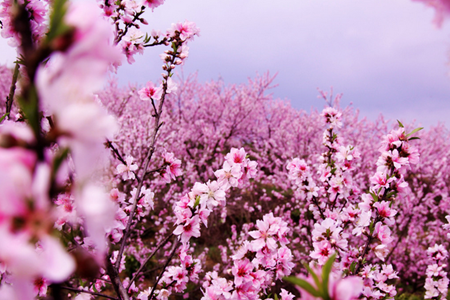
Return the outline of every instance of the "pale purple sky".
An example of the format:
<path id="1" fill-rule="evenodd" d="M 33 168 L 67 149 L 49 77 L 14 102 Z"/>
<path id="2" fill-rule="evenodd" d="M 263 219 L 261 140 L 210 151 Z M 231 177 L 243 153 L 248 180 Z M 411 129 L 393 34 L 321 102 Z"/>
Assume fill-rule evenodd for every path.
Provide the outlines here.
<path id="1" fill-rule="evenodd" d="M 353 103 L 354 107 L 361 110 L 361 115 L 374 119 L 381 113 L 390 118 L 408 121 L 414 119 L 426 126 L 446 121 L 450 114 L 450 81 L 448 64 L 450 49 L 450 22 L 437 30 L 433 23 L 434 11 L 420 3 L 404 0 L 283 0 L 276 1 L 257 0 L 166 0 L 165 4 L 147 16 L 151 28 L 168 29 L 172 22 L 188 20 L 196 22 L 202 35 L 190 43 L 190 55 L 184 67 L 185 75 L 197 71 L 200 80 L 205 81 L 221 77 L 228 83 L 242 83 L 257 73 L 278 73 L 276 80 L 278 87 L 272 90 L 275 97 L 289 99 L 294 107 L 308 110 L 313 106 L 321 109 L 324 105 L 317 97 L 317 87 L 326 90 L 333 86 L 336 92 L 343 92 L 343 104 Z M 119 74 L 122 83 L 129 80 L 143 83 L 147 80 L 155 80 L 160 72 L 161 63 L 159 59 L 161 48 L 148 51 L 141 57 L 137 57 L 136 65 L 123 67 Z"/>
<path id="2" fill-rule="evenodd" d="M 272 74 L 279 73 L 274 82 L 279 85 L 272 92 L 276 98 L 289 99 L 294 107 L 308 110 L 312 107 L 322 108 L 324 103 L 317 98 L 317 88 L 327 90 L 332 86 L 336 92 L 343 92 L 343 105 L 353 102 L 353 106 L 361 110 L 361 115 L 374 119 L 381 113 L 389 118 L 402 120 L 406 122 L 416 119 L 418 123 L 427 126 L 446 121 L 450 117 L 450 68 L 449 64 L 450 42 L 450 20 L 437 30 L 433 23 L 434 11 L 420 3 L 408 0 L 230 0 L 166 0 L 165 4 L 146 15 L 150 25 L 143 30 L 159 29 L 165 30 L 174 22 L 187 20 L 196 22 L 202 34 L 190 43 L 190 55 L 184 66 L 185 75 L 197 71 L 200 82 L 221 77 L 227 83 L 245 83 L 248 78 L 268 71 Z M 143 56 L 137 55 L 135 64 L 121 67 L 118 74 L 120 83 L 134 82 L 142 84 L 149 80 L 156 81 L 161 72 L 159 54 L 164 48 L 147 49 Z M 13 62 L 13 52 L 5 48 L 5 42 L 1 40 L 0 48 L 5 63 Z"/>

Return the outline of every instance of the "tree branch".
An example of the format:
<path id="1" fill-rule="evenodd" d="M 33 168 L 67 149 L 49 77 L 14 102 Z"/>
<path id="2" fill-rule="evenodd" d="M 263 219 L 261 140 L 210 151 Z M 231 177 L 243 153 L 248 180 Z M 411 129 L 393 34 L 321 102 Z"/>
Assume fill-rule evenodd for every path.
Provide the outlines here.
<path id="1" fill-rule="evenodd" d="M 128 290 L 132 284 L 136 279 L 142 270 L 145 266 L 150 260 L 160 249 L 162 247 L 168 242 L 173 235 L 173 233 L 171 233 L 164 241 L 160 243 L 150 256 L 142 263 L 140 267 L 135 273 L 133 277 L 130 281 L 127 287 Z"/>
<path id="2" fill-rule="evenodd" d="M 110 260 L 109 256 L 105 258 L 106 270 L 108 277 L 109 275 L 112 284 L 116 293 L 119 297 L 119 300 L 129 300 L 129 297 L 127 292 L 124 288 L 116 270 L 112 264 Z"/>
<path id="3" fill-rule="evenodd" d="M 64 286 L 59 287 L 62 289 L 73 291 L 75 292 L 86 293 L 97 296 L 107 298 L 107 299 L 118 300 L 118 298 L 117 298 L 103 294 L 89 291 L 87 290 L 83 290 L 81 289 Z"/>
<path id="4" fill-rule="evenodd" d="M 175 243 L 171 254 L 167 260 L 154 285 L 150 294 L 148 298 L 148 300 L 151 300 L 153 296 L 155 290 L 167 267 L 174 255 L 180 243 L 180 242 L 178 239 L 176 243 Z"/>
<path id="5" fill-rule="evenodd" d="M 19 70 L 20 66 L 18 62 L 16 62 L 13 74 L 10 90 L 6 100 L 6 117 L 9 121 L 10 117 L 10 114 L 12 107 L 14 96 L 16 87 L 17 79 L 18 81 Z"/>

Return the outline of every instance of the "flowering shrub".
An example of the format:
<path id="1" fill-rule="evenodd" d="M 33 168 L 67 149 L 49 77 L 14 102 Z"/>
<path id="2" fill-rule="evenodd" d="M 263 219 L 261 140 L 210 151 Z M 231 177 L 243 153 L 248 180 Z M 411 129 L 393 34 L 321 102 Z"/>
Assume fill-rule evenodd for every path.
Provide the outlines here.
<path id="1" fill-rule="evenodd" d="M 323 111 L 304 112 L 293 109 L 288 103 L 272 99 L 267 93 L 273 79 L 268 74 L 249 80 L 248 84 L 226 86 L 222 81 L 199 84 L 194 75 L 183 81 L 173 79 L 174 70 L 185 62 L 189 52 L 188 45 L 200 32 L 193 22 L 176 23 L 166 32 L 154 31 L 147 35 L 139 29 L 147 23 L 143 16 L 145 10 L 157 8 L 164 1 L 101 1 L 97 3 L 69 3 L 63 0 L 5 2 L 1 2 L 2 36 L 19 49 L 15 70 L 1 69 L 0 94 L 5 100 L 0 127 L 0 299 L 90 299 L 97 296 L 112 299 L 295 299 L 385 299 L 415 295 L 431 298 L 445 298 L 448 290 L 447 237 L 442 232 L 449 229 L 448 131 L 442 125 L 423 132 L 400 122 L 394 126 L 381 117 L 375 122 L 359 119 L 358 112 L 349 107 L 342 109 L 339 104 L 341 96 L 319 91 L 326 105 Z M 133 87 L 119 88 L 113 80 L 102 90 L 106 73 L 119 68 L 125 59 L 131 64 L 135 55 L 152 46 L 168 47 L 160 56 L 163 63 L 160 83 L 148 82 L 144 88 Z"/>

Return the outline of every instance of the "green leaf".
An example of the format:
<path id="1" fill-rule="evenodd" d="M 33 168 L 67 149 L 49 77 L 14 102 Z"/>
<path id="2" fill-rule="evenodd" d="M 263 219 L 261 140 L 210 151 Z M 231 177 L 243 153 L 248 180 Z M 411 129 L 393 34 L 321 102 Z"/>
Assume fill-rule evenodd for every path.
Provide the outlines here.
<path id="1" fill-rule="evenodd" d="M 276 295 L 278 294 L 274 294 L 274 300 L 279 300 L 278 296 Z"/>
<path id="2" fill-rule="evenodd" d="M 146 44 L 150 42 L 151 38 L 152 37 L 147 34 L 149 33 L 146 33 L 145 36 L 143 43 Z"/>
<path id="3" fill-rule="evenodd" d="M 323 293 L 323 299 L 326 300 L 330 299 L 328 289 L 329 276 L 333 266 L 336 256 L 336 254 L 333 254 L 327 261 L 324 265 L 322 269 L 322 288 L 324 292 Z"/>
<path id="4" fill-rule="evenodd" d="M 308 264 L 305 263 L 304 265 L 310 275 L 312 276 L 315 283 L 318 288 L 319 293 L 321 293 L 322 295 L 323 291 L 321 289 L 321 282 L 316 273 L 310 268 Z"/>
<path id="5" fill-rule="evenodd" d="M 9 116 L 10 113 L 8 113 L 10 112 L 6 113 L 0 118 L 0 122 L 1 122 L 8 116 Z"/>
<path id="6" fill-rule="evenodd" d="M 386 199 L 387 197 L 388 199 L 396 194 L 396 191 L 392 191 L 390 192 L 386 195 Z"/>
<path id="7" fill-rule="evenodd" d="M 298 286 L 310 294 L 315 297 L 320 297 L 322 296 L 311 284 L 304 280 L 296 277 L 291 276 L 289 277 L 284 277 L 283 279 Z"/>
<path id="8" fill-rule="evenodd" d="M 413 130 L 413 131 L 406 135 L 408 137 L 417 132 L 425 128 L 421 127 L 420 127 Z"/>
<path id="9" fill-rule="evenodd" d="M 372 220 L 369 226 L 370 234 L 371 236 L 373 234 L 374 228 L 374 221 Z"/>
<path id="10" fill-rule="evenodd" d="M 355 268 L 357 264 L 356 261 L 353 261 L 350 266 L 349 268 L 352 274 L 355 272 Z"/>
<path id="11" fill-rule="evenodd" d="M 404 128 L 404 125 L 398 120 L 397 120 L 399 127 Z"/>
<path id="12" fill-rule="evenodd" d="M 63 22 L 64 17 L 67 11 L 67 0 L 54 0 L 53 3 L 52 11 L 50 15 L 50 19 L 49 30 L 47 34 L 46 41 L 48 42 L 52 41 L 56 37 L 64 34 L 72 28 Z"/>
<path id="13" fill-rule="evenodd" d="M 412 137 L 408 139 L 409 141 L 412 140 L 421 139 L 418 137 Z"/>
<path id="14" fill-rule="evenodd" d="M 194 204 L 194 208 L 193 206 L 194 209 L 199 205 L 200 201 L 200 196 L 196 196 L 196 200 Z"/>
<path id="15" fill-rule="evenodd" d="M 371 192 L 370 193 L 375 202 L 378 202 L 378 197 L 375 193 Z"/>
<path id="16" fill-rule="evenodd" d="M 56 174 L 63 161 L 66 159 L 70 151 L 69 148 L 63 148 L 55 157 L 53 163 L 53 169 L 52 167 L 53 176 L 56 176 Z"/>
<path id="17" fill-rule="evenodd" d="M 25 65 L 25 63 L 24 58 L 22 54 L 20 54 L 19 57 L 17 57 L 16 61 L 13 62 L 16 64 Z"/>
<path id="18" fill-rule="evenodd" d="M 29 89 L 28 98 L 26 99 L 22 97 L 18 97 L 19 105 L 23 113 L 25 118 L 27 119 L 28 123 L 33 130 L 35 136 L 39 136 L 41 134 L 40 129 L 40 121 L 38 103 L 38 97 L 36 89 L 32 84 Z"/>

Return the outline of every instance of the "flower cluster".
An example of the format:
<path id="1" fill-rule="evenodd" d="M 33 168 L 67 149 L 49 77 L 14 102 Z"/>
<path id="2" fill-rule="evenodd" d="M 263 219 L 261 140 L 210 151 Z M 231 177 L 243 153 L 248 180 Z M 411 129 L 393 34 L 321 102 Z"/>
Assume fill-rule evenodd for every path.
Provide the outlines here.
<path id="1" fill-rule="evenodd" d="M 432 264 L 428 265 L 426 272 L 427 276 L 425 286 L 426 291 L 425 295 L 425 299 L 446 299 L 447 294 L 448 290 L 449 280 L 446 272 L 448 252 L 443 245 L 436 245 L 427 249 L 427 253 L 430 257 L 432 261 Z"/>
<path id="2" fill-rule="evenodd" d="M 33 0 L 29 1 L 17 1 L 19 5 L 23 5 L 29 21 L 33 43 L 34 41 L 37 45 L 45 35 L 47 31 L 47 26 L 44 21 L 48 18 L 49 5 L 46 1 Z M 16 47 L 21 44 L 21 36 L 14 27 L 13 23 L 16 16 L 17 18 L 17 11 L 12 2 L 13 1 L 5 0 L 0 3 L 0 18 L 2 19 L 1 36 L 6 39 L 8 39 L 8 44 L 11 46 Z"/>
<path id="3" fill-rule="evenodd" d="M 290 274 L 294 265 L 292 262 L 293 257 L 290 249 L 285 246 L 289 243 L 286 237 L 288 232 L 287 223 L 271 214 L 263 215 L 263 220 L 257 220 L 256 225 L 257 230 L 248 232 L 248 235 L 255 239 L 250 241 L 246 240 L 238 248 L 231 257 L 233 262 L 230 272 L 234 279 L 230 281 L 220 277 L 216 271 L 207 273 L 206 280 L 203 284 L 204 292 L 203 300 L 220 299 L 259 299 L 259 293 L 268 289 L 274 280 L 278 280 Z M 290 297 L 286 294 L 284 297 Z"/>
<path id="4" fill-rule="evenodd" d="M 380 299 L 393 298 L 397 293 L 395 286 L 391 283 L 394 283 L 396 278 L 398 278 L 397 273 L 393 269 L 391 265 L 381 265 L 381 269 L 379 265 L 368 265 L 364 267 L 361 275 L 364 280 L 364 287 L 362 293 L 368 299 Z"/>
<path id="5" fill-rule="evenodd" d="M 112 32 L 108 24 L 102 20 L 94 6 L 87 4 L 72 4 L 67 6 L 62 19 L 71 37 L 70 41 L 63 47 L 53 45 L 45 64 L 30 65 L 29 50 L 23 41 L 21 44 L 29 82 L 22 87 L 23 99 L 19 120 L 27 118 L 28 124 L 9 121 L 0 125 L 2 169 L 1 173 L 3 192 L 0 227 L 2 244 L 0 259 L 7 267 L 0 293 L 2 298 L 19 299 L 32 299 L 34 293 L 43 294 L 48 284 L 65 281 L 79 266 L 76 255 L 69 254 L 54 234 L 54 228 L 61 230 L 67 225 L 84 231 L 84 237 L 69 240 L 69 244 L 82 244 L 80 248 L 89 249 L 100 264 L 107 249 L 106 233 L 113 224 L 115 208 L 103 188 L 90 179 L 104 166 L 100 163 L 105 150 L 103 144 L 105 137 L 112 137 L 116 132 L 117 126 L 115 120 L 95 99 L 93 92 L 101 90 L 104 78 L 111 65 L 118 63 L 121 58 L 119 50 L 112 45 Z M 54 28 L 47 28 L 43 20 L 47 10 L 40 1 L 28 1 L 23 5 L 13 4 L 17 10 L 29 13 L 30 23 L 34 44 L 28 46 L 42 52 L 49 46 L 39 39 L 45 30 L 50 30 L 46 38 L 51 39 Z M 54 36 L 50 42 L 57 43 L 62 36 Z M 27 38 L 19 35 L 21 41 Z M 33 282 L 38 291 L 33 290 Z"/>

